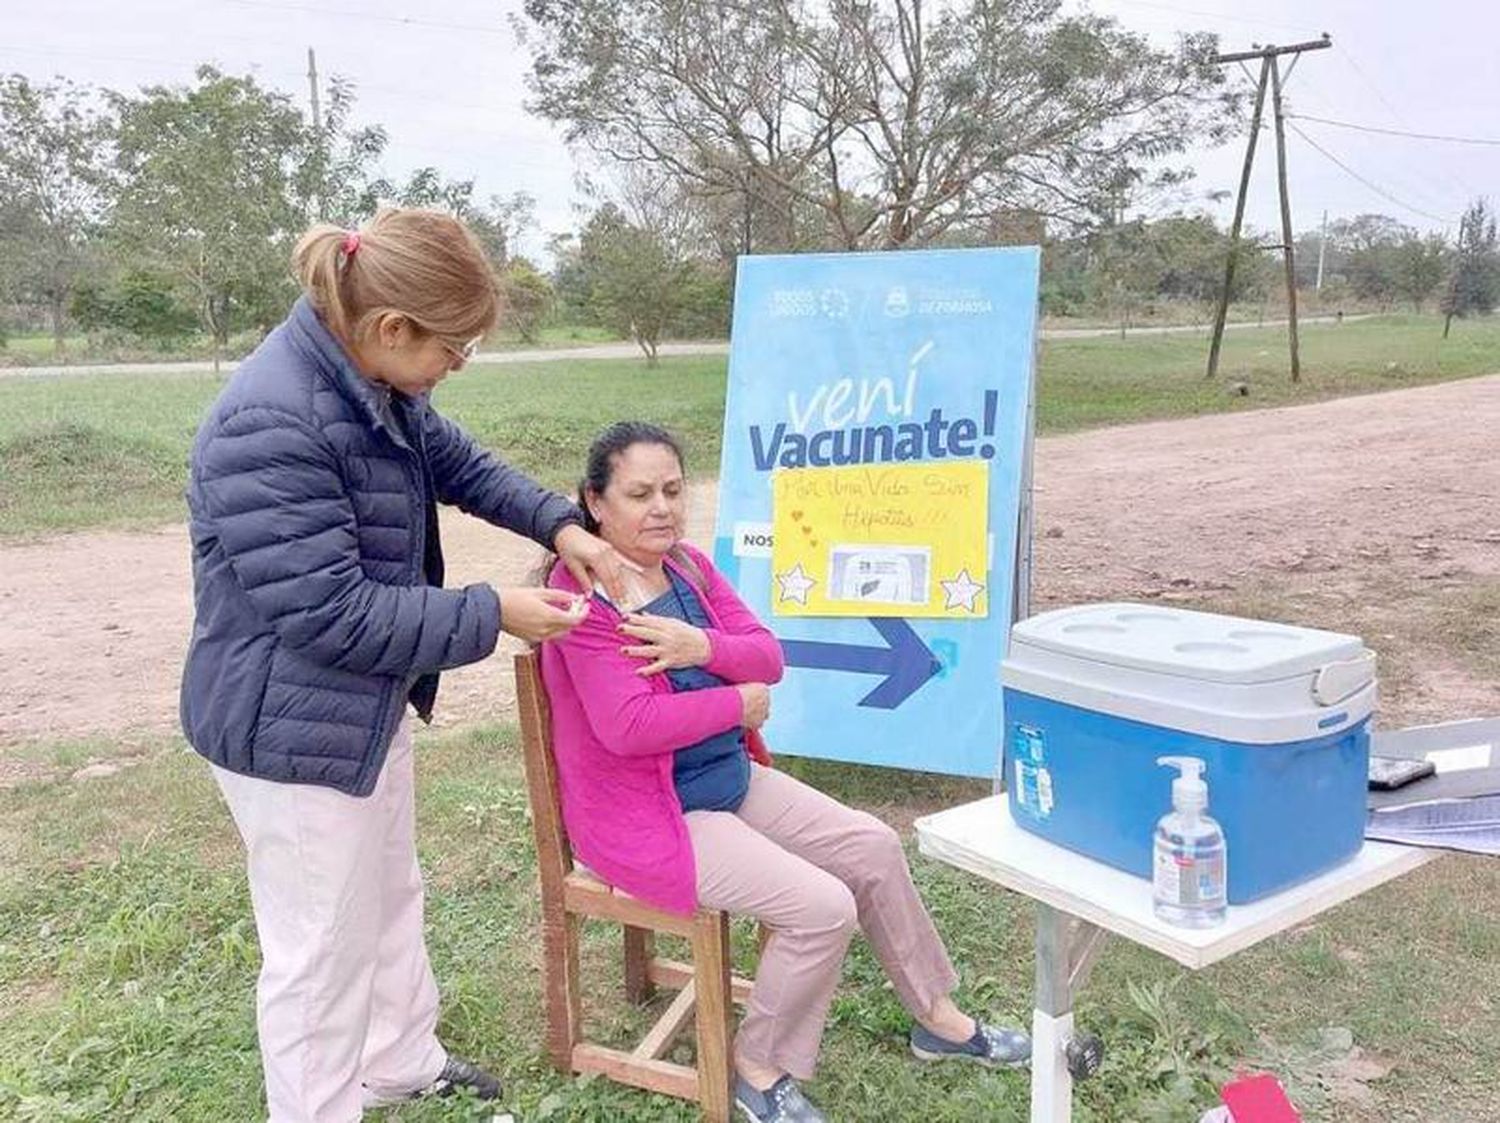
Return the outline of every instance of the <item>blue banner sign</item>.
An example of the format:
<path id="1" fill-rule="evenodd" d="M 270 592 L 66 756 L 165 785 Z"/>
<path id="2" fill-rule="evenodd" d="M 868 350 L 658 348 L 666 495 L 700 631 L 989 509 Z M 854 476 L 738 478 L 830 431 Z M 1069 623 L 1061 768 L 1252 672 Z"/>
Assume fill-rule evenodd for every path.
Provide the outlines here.
<path id="1" fill-rule="evenodd" d="M 789 673 L 773 694 L 773 715 L 764 732 L 772 752 L 972 776 L 993 777 L 998 767 L 1001 725 L 998 674 L 1013 614 L 1019 517 L 1027 470 L 1040 251 L 1018 248 L 743 257 L 738 266 L 714 555 L 716 563 L 783 642 Z M 932 466 L 934 494 L 941 494 L 943 465 L 966 461 L 988 465 L 984 509 L 962 514 L 987 525 L 987 565 L 944 574 L 919 544 L 871 545 L 868 528 L 858 547 L 819 544 L 833 573 L 872 598 L 887 597 L 877 615 L 784 615 L 817 581 L 801 564 L 780 573 L 774 568 L 775 474 L 788 470 L 833 469 L 828 478 L 846 479 L 849 467 L 871 465 L 871 494 L 880 494 L 879 468 Z M 921 602 L 914 581 L 954 615 L 935 619 L 893 615 L 892 604 Z"/>

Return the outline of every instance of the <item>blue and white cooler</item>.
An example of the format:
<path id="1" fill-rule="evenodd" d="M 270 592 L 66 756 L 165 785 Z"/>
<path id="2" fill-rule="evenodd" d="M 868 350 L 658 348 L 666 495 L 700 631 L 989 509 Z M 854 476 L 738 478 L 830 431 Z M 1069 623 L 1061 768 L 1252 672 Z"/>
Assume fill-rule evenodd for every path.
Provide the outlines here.
<path id="1" fill-rule="evenodd" d="M 1156 765 L 1159 755 L 1195 756 L 1205 760 L 1210 815 L 1222 825 L 1227 843 L 1228 902 L 1247 903 L 1306 880 L 1355 855 L 1363 842 L 1370 725 L 1376 695 L 1375 656 L 1356 636 L 1158 606 L 1112 603 L 1055 610 L 1016 624 L 1002 669 L 1006 777 L 1011 812 L 1017 824 L 1037 835 L 1142 877 L 1151 877 L 1154 823 L 1171 808 L 1172 769 Z"/>

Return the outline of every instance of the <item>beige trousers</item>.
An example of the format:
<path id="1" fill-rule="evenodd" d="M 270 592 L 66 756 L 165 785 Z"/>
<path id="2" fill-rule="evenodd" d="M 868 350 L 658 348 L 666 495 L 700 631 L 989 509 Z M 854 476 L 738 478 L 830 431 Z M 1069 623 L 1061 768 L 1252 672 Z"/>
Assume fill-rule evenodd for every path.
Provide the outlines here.
<path id="1" fill-rule="evenodd" d="M 699 900 L 705 906 L 756 917 L 774 931 L 760 958 L 754 985 L 735 1043 L 735 1059 L 780 1069 L 802 1080 L 812 1076 L 827 1015 L 847 946 L 856 926 L 864 932 L 904 1005 L 914 1016 L 925 1017 L 957 984 L 957 974 L 914 886 L 897 833 L 872 815 L 848 807 L 783 773 L 753 764 L 749 792 L 737 812 L 691 811 L 685 817 L 696 857 Z"/>
<path id="2" fill-rule="evenodd" d="M 414 780 L 410 729 L 402 721 L 372 796 L 358 799 L 325 787 L 260 780 L 214 767 L 214 773 L 245 844 L 251 894 L 263 963 L 257 987 L 258 1027 L 270 1123 L 353 1123 L 361 1118 L 365 1099 L 402 1094 L 429 1085 L 440 1073 L 447 1058 L 435 1035 L 439 997 L 423 939 L 423 885 L 414 843 Z"/>

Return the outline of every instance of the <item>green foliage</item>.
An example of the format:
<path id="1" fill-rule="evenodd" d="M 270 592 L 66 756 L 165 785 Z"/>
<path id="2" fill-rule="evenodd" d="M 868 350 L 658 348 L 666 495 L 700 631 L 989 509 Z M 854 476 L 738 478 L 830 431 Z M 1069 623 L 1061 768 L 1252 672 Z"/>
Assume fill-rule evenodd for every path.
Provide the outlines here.
<path id="1" fill-rule="evenodd" d="M 1363 214 L 1350 219 L 1338 219 L 1328 224 L 1326 242 L 1320 246 L 1318 238 L 1307 234 L 1297 243 L 1299 284 L 1311 285 L 1316 275 L 1317 258 L 1321 248 L 1325 264 L 1325 290 L 1336 295 L 1340 286 L 1346 286 L 1352 297 L 1390 309 L 1399 301 L 1409 302 L 1415 311 L 1422 309 L 1450 270 L 1450 252 L 1442 234 L 1419 235 L 1415 230 L 1382 214 Z"/>
<path id="2" fill-rule="evenodd" d="M 524 343 L 535 344 L 540 341 L 540 329 L 551 310 L 555 299 L 551 284 L 530 262 L 523 258 L 515 258 L 507 266 L 500 279 L 505 308 L 503 323 L 516 332 Z"/>
<path id="3" fill-rule="evenodd" d="M 1491 313 L 1500 302 L 1500 251 L 1497 247 L 1496 221 L 1493 213 L 1484 199 L 1478 199 L 1467 209 L 1461 220 L 1454 273 L 1441 307 L 1450 325 L 1452 318 Z"/>
<path id="4" fill-rule="evenodd" d="M 190 296 L 202 328 L 221 352 L 236 327 L 270 328 L 283 314 L 294 293 L 287 267 L 291 244 L 305 226 L 304 200 L 298 199 L 299 170 L 313 142 L 302 116 L 285 95 L 265 90 L 252 78 L 229 77 L 205 65 L 191 87 L 149 87 L 136 96 L 110 95 L 119 117 L 116 161 L 124 183 L 115 210 L 113 232 L 123 249 L 174 279 Z"/>
<path id="5" fill-rule="evenodd" d="M 0 298 L 44 305 L 51 315 L 56 351 L 62 352 L 65 329 L 64 317 L 75 288 L 96 264 L 93 238 L 109 204 L 105 157 L 110 124 L 83 89 L 66 82 L 39 86 L 20 75 L 0 76 Z"/>
<path id="6" fill-rule="evenodd" d="M 1083 305 L 1110 310 L 1123 327 L 1138 317 L 1141 310 L 1158 302 L 1176 302 L 1205 308 L 1215 302 L 1223 289 L 1229 240 L 1209 216 L 1176 214 L 1149 222 L 1141 219 L 1106 225 L 1071 244 L 1055 244 L 1051 258 L 1076 287 L 1075 309 Z M 1247 238 L 1239 243 L 1230 301 L 1235 303 L 1263 295 L 1275 267 L 1264 251 Z"/>
<path id="7" fill-rule="evenodd" d="M 1450 251 L 1442 234 L 1431 234 L 1423 238 L 1413 234 L 1405 238 L 1395 247 L 1393 266 L 1394 289 L 1399 298 L 1409 302 L 1414 310 L 1419 312 L 1439 286 L 1450 267 Z"/>
<path id="8" fill-rule="evenodd" d="M 1065 14 L 1060 0 L 965 0 L 928 10 L 911 0 L 765 7 L 722 0 L 627 2 L 623 0 L 527 0 L 519 29 L 532 54 L 533 109 L 612 159 L 656 170 L 715 212 L 720 244 L 776 252 L 816 246 L 860 248 L 930 243 L 953 234 L 984 241 L 1018 207 L 1081 222 L 1112 212 L 1124 190 L 1148 188 L 1152 169 L 1204 135 L 1218 136 L 1231 117 L 1222 69 L 1211 64 L 1214 37 L 1194 33 L 1166 52 L 1103 16 Z M 801 228 L 810 213 L 819 225 L 808 238 Z M 1181 177 L 1169 168 L 1159 179 L 1176 183 Z"/>
<path id="9" fill-rule="evenodd" d="M 587 273 L 590 304 L 597 321 L 637 343 L 654 366 L 660 341 L 686 318 L 695 301 L 701 304 L 704 298 L 703 278 L 698 266 L 677 254 L 660 233 L 632 223 L 613 205 L 605 205 L 591 218 L 580 239 L 580 257 Z"/>
<path id="10" fill-rule="evenodd" d="M 321 120 L 309 124 L 303 156 L 295 172 L 294 197 L 306 203 L 308 223 L 321 220 L 349 227 L 374 213 L 386 183 L 371 180 L 370 169 L 383 153 L 389 138 L 383 126 L 376 125 L 357 127 L 353 126 L 354 87 L 349 81 L 335 76 L 325 87 Z"/>
<path id="11" fill-rule="evenodd" d="M 165 345 L 183 341 L 197 329 L 197 318 L 191 309 L 183 305 L 170 278 L 152 270 L 136 269 L 127 272 L 113 285 L 102 287 L 96 279 L 82 285 L 75 291 L 70 310 L 73 320 L 84 330 L 90 332 L 115 332 Z"/>

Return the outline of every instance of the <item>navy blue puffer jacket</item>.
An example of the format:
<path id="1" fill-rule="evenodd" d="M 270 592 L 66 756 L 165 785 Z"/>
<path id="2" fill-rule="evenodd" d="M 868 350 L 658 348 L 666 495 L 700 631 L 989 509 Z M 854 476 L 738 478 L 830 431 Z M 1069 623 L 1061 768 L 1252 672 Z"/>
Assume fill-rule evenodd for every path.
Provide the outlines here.
<path id="1" fill-rule="evenodd" d="M 181 717 L 189 742 L 207 759 L 231 771 L 277 781 L 322 784 L 357 796 L 371 793 L 407 700 L 428 720 L 440 670 L 477 661 L 494 651 L 500 622 L 498 595 L 488 584 L 444 590 L 435 503 L 442 501 L 549 546 L 558 530 L 580 516 L 572 503 L 495 459 L 422 399 L 390 395 L 397 428 L 382 418 L 376 394 L 304 298 L 233 375 L 200 428 L 192 453 L 188 493 L 196 611 L 181 695 Z"/>

